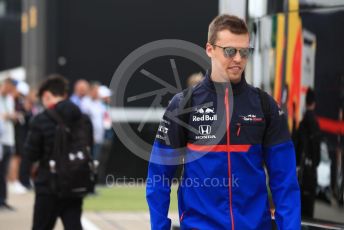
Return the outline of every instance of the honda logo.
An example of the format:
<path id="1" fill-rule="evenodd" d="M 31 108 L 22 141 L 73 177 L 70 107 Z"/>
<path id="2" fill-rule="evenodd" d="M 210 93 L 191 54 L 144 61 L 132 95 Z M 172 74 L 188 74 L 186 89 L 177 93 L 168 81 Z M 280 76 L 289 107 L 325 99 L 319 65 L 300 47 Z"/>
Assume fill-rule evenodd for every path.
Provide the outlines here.
<path id="1" fill-rule="evenodd" d="M 211 134 L 211 126 L 209 125 L 200 125 L 199 128 L 199 133 L 202 135 L 207 135 Z"/>

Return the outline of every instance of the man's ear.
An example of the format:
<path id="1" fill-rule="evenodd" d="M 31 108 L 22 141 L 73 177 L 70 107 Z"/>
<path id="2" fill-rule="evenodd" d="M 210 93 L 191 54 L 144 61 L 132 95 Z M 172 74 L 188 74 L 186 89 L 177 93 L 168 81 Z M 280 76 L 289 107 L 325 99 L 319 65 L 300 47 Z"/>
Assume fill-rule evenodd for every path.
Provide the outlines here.
<path id="1" fill-rule="evenodd" d="M 212 58 L 213 56 L 214 47 L 209 43 L 207 43 L 206 46 L 206 52 L 209 57 Z"/>

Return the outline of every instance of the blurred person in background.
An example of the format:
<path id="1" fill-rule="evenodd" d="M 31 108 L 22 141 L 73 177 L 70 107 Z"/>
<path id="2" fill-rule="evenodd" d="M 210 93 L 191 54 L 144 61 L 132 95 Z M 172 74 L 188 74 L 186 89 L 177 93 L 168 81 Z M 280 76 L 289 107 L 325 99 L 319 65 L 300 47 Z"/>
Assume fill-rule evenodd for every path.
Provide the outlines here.
<path id="1" fill-rule="evenodd" d="M 109 159 L 111 151 L 113 140 L 114 135 L 114 131 L 112 128 L 112 121 L 110 113 L 110 105 L 112 92 L 111 91 L 107 86 L 103 85 L 102 84 L 99 88 L 99 96 L 102 101 L 104 105 L 105 109 L 103 120 L 104 132 L 104 139 L 99 156 L 98 180 L 101 183 L 105 183 L 106 179 L 107 163 Z"/>
<path id="2" fill-rule="evenodd" d="M 74 85 L 74 90 L 72 95 L 70 98 L 70 100 L 74 103 L 80 108 L 81 104 L 82 104 L 82 100 L 88 95 L 90 87 L 89 82 L 83 79 L 79 79 L 81 80 L 76 81 Z"/>
<path id="3" fill-rule="evenodd" d="M 38 91 L 38 95 L 41 100 L 45 110 L 34 117 L 30 123 L 29 133 L 25 143 L 24 150 L 32 162 L 39 162 L 38 169 L 34 180 L 35 186 L 35 199 L 32 230 L 44 229 L 48 230 L 53 229 L 56 221 L 59 216 L 62 220 L 64 229 L 69 230 L 82 230 L 81 221 L 83 197 L 60 197 L 54 190 L 51 185 L 51 167 L 49 163 L 49 158 L 53 152 L 57 123 L 49 114 L 48 110 L 54 110 L 61 118 L 66 125 L 70 127 L 81 119 L 83 115 L 78 107 L 67 98 L 68 88 L 68 81 L 62 76 L 54 74 L 48 77 L 41 85 Z"/>
<path id="4" fill-rule="evenodd" d="M 81 102 L 81 108 L 82 112 L 89 116 L 90 119 L 92 123 L 93 129 L 93 159 L 98 160 L 102 145 L 104 141 L 105 130 L 104 125 L 104 115 L 106 110 L 104 105 L 101 99 L 100 98 L 99 93 L 100 83 L 98 82 L 92 82 L 90 86 L 90 88 L 89 95 L 84 97 L 82 101 Z"/>
<path id="5" fill-rule="evenodd" d="M 29 122 L 32 116 L 32 104 L 29 100 L 30 87 L 27 83 L 23 81 L 19 81 L 16 87 L 17 91 L 15 98 L 15 106 L 17 118 L 15 125 L 15 132 L 16 152 L 17 158 L 20 158 L 19 169 L 19 176 L 16 177 L 17 181 L 19 179 L 20 184 L 24 186 L 27 190 L 32 188 L 31 183 L 31 164 L 26 154 L 23 154 L 24 143 L 28 132 L 29 126 Z"/>
<path id="6" fill-rule="evenodd" d="M 15 103 L 12 94 L 15 89 L 15 83 L 12 79 L 8 78 L 4 80 L 1 86 L 0 99 L 0 121 L 2 124 L 2 134 L 0 138 L 0 142 L 2 146 L 2 151 L 0 157 L 0 209 L 4 209 L 13 210 L 11 206 L 7 204 L 6 200 L 7 198 L 7 179 L 9 165 L 11 157 L 14 152 L 15 142 L 14 130 L 15 112 Z"/>
<path id="7" fill-rule="evenodd" d="M 33 116 L 38 114 L 44 110 L 44 108 L 39 99 L 37 96 L 37 90 L 35 89 L 31 89 L 27 97 L 26 98 L 27 100 L 25 102 L 25 108 L 26 106 L 28 110 L 30 110 Z"/>
<path id="8" fill-rule="evenodd" d="M 195 73 L 189 76 L 187 80 L 187 86 L 190 87 L 194 86 L 198 84 L 204 79 L 204 75 L 200 72 L 199 73 Z"/>
<path id="9" fill-rule="evenodd" d="M 296 145 L 295 145 L 297 157 L 297 163 L 299 167 L 298 174 L 301 191 L 301 199 L 302 205 L 301 207 L 302 217 L 313 218 L 314 214 L 314 208 L 316 195 L 317 181 L 317 168 L 320 162 L 320 153 L 321 133 L 318 122 L 316 118 L 315 110 L 316 106 L 316 101 L 315 92 L 310 88 L 308 88 L 306 96 L 306 111 L 300 123 L 299 128 L 297 132 Z"/>
<path id="10" fill-rule="evenodd" d="M 22 157 L 23 149 L 23 145 L 26 137 L 27 129 L 27 124 L 30 118 L 30 114 L 26 111 L 24 105 L 26 96 L 29 92 L 29 88 L 28 84 L 22 81 L 15 81 L 15 87 L 12 91 L 12 95 L 14 99 L 15 107 L 15 115 L 13 119 L 14 124 L 15 138 L 15 147 L 14 154 L 11 160 L 8 177 L 9 181 L 9 188 L 10 192 L 16 193 L 18 194 L 22 194 L 27 192 L 26 185 L 29 189 L 31 186 L 29 180 L 24 187 L 19 178 L 19 174 Z M 27 163 L 27 160 L 24 160 L 24 164 Z"/>

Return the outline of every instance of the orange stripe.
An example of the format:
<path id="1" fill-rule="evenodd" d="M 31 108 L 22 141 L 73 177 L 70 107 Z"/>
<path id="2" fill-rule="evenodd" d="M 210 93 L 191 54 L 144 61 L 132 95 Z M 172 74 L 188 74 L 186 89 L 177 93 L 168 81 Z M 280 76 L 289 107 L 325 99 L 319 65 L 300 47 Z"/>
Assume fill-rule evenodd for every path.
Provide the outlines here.
<path id="1" fill-rule="evenodd" d="M 180 219 L 180 221 L 181 223 L 184 217 L 184 215 L 186 211 L 184 211 L 181 216 Z"/>
<path id="2" fill-rule="evenodd" d="M 187 146 L 190 149 L 194 151 L 207 152 L 227 152 L 227 145 L 198 145 L 190 143 L 188 143 Z M 248 151 L 251 146 L 252 145 L 229 145 L 229 151 L 232 152 L 248 152 Z"/>
<path id="3" fill-rule="evenodd" d="M 225 100 L 226 113 L 226 117 L 227 141 L 226 150 L 227 148 L 228 164 L 228 175 L 230 179 L 229 193 L 230 201 L 229 206 L 230 204 L 230 215 L 231 219 L 232 229 L 233 230 L 235 229 L 234 224 L 234 219 L 232 207 L 232 179 L 231 160 L 230 141 L 230 128 L 229 109 L 229 99 L 228 88 L 226 88 Z"/>
<path id="4" fill-rule="evenodd" d="M 317 117 L 317 119 L 319 123 L 320 128 L 322 131 L 338 135 L 344 135 L 344 121 L 342 121 L 334 120 L 323 117 Z"/>

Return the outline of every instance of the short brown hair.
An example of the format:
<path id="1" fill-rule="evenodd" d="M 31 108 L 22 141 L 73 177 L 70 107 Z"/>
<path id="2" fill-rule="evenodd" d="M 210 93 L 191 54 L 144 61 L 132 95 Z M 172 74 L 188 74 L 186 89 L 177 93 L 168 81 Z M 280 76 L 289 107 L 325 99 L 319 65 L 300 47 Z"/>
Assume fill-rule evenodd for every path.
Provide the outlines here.
<path id="1" fill-rule="evenodd" d="M 51 74 L 44 80 L 39 88 L 38 93 L 38 97 L 41 98 L 42 98 L 44 92 L 48 91 L 52 93 L 55 96 L 64 96 L 68 93 L 69 87 L 68 89 L 69 84 L 68 80 L 61 75 L 59 74 Z"/>
<path id="2" fill-rule="evenodd" d="M 220 31 L 224 30 L 228 30 L 233 33 L 236 34 L 248 34 L 248 29 L 246 24 L 245 21 L 236 16 L 225 14 L 223 14 L 218 16 L 213 19 L 209 26 L 208 33 L 208 41 L 210 44 L 214 44 L 217 39 L 217 33 Z"/>

